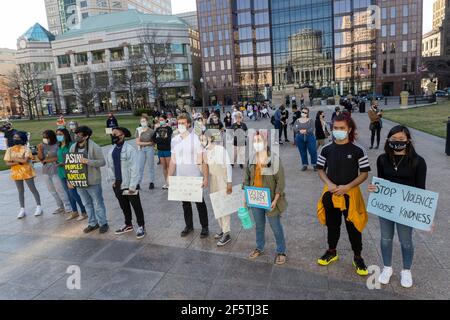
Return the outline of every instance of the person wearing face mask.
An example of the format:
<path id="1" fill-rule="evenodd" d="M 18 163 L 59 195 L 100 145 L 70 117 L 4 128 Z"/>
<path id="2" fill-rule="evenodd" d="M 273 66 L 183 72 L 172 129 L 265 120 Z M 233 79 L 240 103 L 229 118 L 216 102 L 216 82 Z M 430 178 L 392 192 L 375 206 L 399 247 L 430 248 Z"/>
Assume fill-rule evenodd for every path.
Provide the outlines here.
<path id="1" fill-rule="evenodd" d="M 106 121 L 106 128 L 112 129 L 119 126 L 119 124 L 117 120 L 112 112 L 110 112 Z M 113 145 L 112 138 L 113 138 L 111 134 L 111 141 Z"/>
<path id="2" fill-rule="evenodd" d="M 317 155 L 316 138 L 314 134 L 315 124 L 311 118 L 309 118 L 309 109 L 303 108 L 301 112 L 301 117 L 295 122 L 294 126 L 294 130 L 296 141 L 295 141 L 302 159 L 302 171 L 306 171 L 308 168 L 308 153 L 309 153 L 314 171 L 317 171 L 316 167 L 317 163 Z"/>
<path id="3" fill-rule="evenodd" d="M 203 188 L 207 188 L 209 175 L 207 165 L 203 160 L 203 149 L 197 135 L 190 131 L 192 124 L 192 120 L 188 114 L 181 114 L 178 118 L 178 128 L 179 134 L 172 139 L 171 148 L 171 158 L 168 175 L 172 176 L 203 177 Z M 207 238 L 209 235 L 208 216 L 207 207 L 204 201 L 196 203 L 202 229 L 200 234 L 200 238 Z M 186 227 L 181 233 L 181 237 L 185 237 L 194 231 L 193 221 L 192 204 L 189 202 L 182 202 Z"/>
<path id="4" fill-rule="evenodd" d="M 115 235 L 122 235 L 134 230 L 132 222 L 132 213 L 131 208 L 132 206 L 136 216 L 138 225 L 136 232 L 137 239 L 141 239 L 145 237 L 146 233 L 144 215 L 139 194 L 136 190 L 140 178 L 137 164 L 138 158 L 138 154 L 135 148 L 125 141 L 126 138 L 130 138 L 132 133 L 127 129 L 122 127 L 118 127 L 113 130 L 114 147 L 109 153 L 107 159 L 107 164 L 109 175 L 109 179 L 113 185 L 113 190 L 125 217 L 125 224 L 120 228 L 115 231 Z"/>
<path id="5" fill-rule="evenodd" d="M 385 153 L 379 156 L 377 160 L 378 177 L 392 182 L 422 189 L 426 188 L 427 165 L 425 161 L 415 150 L 409 129 L 403 126 L 399 125 L 392 128 L 389 133 L 384 148 Z M 403 269 L 401 272 L 401 285 L 406 288 L 412 287 L 413 283 L 411 269 L 414 255 L 413 234 L 413 228 L 379 217 L 381 237 L 381 250 L 384 267 L 379 277 L 379 282 L 385 285 L 389 284 L 390 279 L 393 274 L 392 262 L 393 242 L 395 227 L 397 230 L 398 236 L 400 241 L 403 260 Z M 368 188 L 368 192 L 377 192 L 377 185 L 370 184 Z"/>
<path id="6" fill-rule="evenodd" d="M 71 140 L 73 143 L 75 140 L 75 135 L 76 137 L 75 131 L 78 127 L 78 122 L 76 121 L 70 121 L 68 126 Z"/>
<path id="7" fill-rule="evenodd" d="M 51 130 L 47 130 L 43 132 L 43 143 L 39 144 L 37 157 L 42 162 L 42 173 L 48 190 L 55 200 L 57 208 L 52 214 L 65 214 L 66 212 L 70 212 L 70 203 L 67 195 L 65 192 L 58 174 L 58 160 L 57 156 L 58 150 L 58 145 L 55 132 Z"/>
<path id="8" fill-rule="evenodd" d="M 163 167 L 164 179 L 165 183 L 162 189 L 167 191 L 168 187 L 168 170 L 170 162 L 171 156 L 171 143 L 173 132 L 172 128 L 168 125 L 167 120 L 167 115 L 161 115 L 159 119 L 159 126 L 154 132 L 152 137 L 152 141 L 157 145 L 158 156 Z"/>
<path id="9" fill-rule="evenodd" d="M 276 255 L 274 263 L 277 265 L 282 265 L 286 263 L 286 245 L 283 228 L 281 222 L 282 213 L 287 209 L 287 202 L 285 196 L 285 178 L 283 166 L 279 155 L 272 153 L 268 146 L 268 142 L 267 131 L 257 131 L 253 139 L 253 152 L 251 154 L 244 173 L 244 181 L 242 185 L 250 187 L 266 188 L 270 189 L 271 203 L 271 209 L 267 210 L 258 208 L 249 208 L 254 217 L 256 228 L 256 247 L 249 255 L 249 259 L 256 259 L 264 253 L 265 245 L 265 232 L 266 220 L 268 220 L 276 241 Z"/>
<path id="10" fill-rule="evenodd" d="M 86 234 L 98 229 L 101 234 L 106 233 L 109 229 L 103 195 L 102 192 L 102 184 L 101 167 L 105 166 L 106 162 L 102 150 L 91 138 L 93 132 L 88 126 L 81 126 L 75 130 L 76 136 L 75 142 L 71 147 L 69 152 L 74 153 L 82 154 L 83 158 L 81 162 L 87 166 L 87 180 L 88 187 L 79 187 L 77 190 L 86 209 L 88 216 L 88 226 L 82 231 Z"/>
<path id="11" fill-rule="evenodd" d="M 61 114 L 57 121 L 57 127 L 58 129 L 62 129 L 66 127 L 66 122 L 64 116 Z"/>
<path id="12" fill-rule="evenodd" d="M 289 117 L 289 113 L 286 109 L 284 105 L 281 105 L 279 109 L 275 112 L 274 118 L 275 122 L 275 129 L 279 129 L 279 144 L 283 144 L 283 143 L 281 139 L 284 131 L 285 142 L 287 143 L 291 142 L 288 140 L 287 133 L 288 121 Z"/>
<path id="13" fill-rule="evenodd" d="M 31 151 L 27 146 L 28 138 L 26 132 L 17 131 L 13 136 L 10 147 L 5 151 L 4 160 L 7 166 L 10 167 L 10 177 L 15 182 L 19 195 L 20 211 L 17 217 L 19 219 L 26 217 L 25 204 L 25 196 L 24 181 L 33 195 L 37 206 L 34 215 L 40 217 L 43 213 L 41 206 L 40 194 L 36 188 L 34 180 L 36 176 L 36 174 L 31 163 L 33 157 Z"/>
<path id="14" fill-rule="evenodd" d="M 336 106 L 331 118 L 331 130 L 333 130 L 333 127 L 334 119 L 342 113 L 341 110 L 342 109 L 338 106 Z"/>
<path id="15" fill-rule="evenodd" d="M 243 121 L 243 113 L 238 112 L 236 116 L 236 123 L 233 124 L 231 129 L 233 130 L 234 138 L 233 136 L 234 153 L 234 157 L 232 167 L 235 164 L 239 163 L 240 168 L 243 169 L 245 161 L 245 155 L 246 137 L 248 130 L 247 125 Z"/>
<path id="16" fill-rule="evenodd" d="M 232 171 L 231 162 L 225 148 L 220 144 L 214 142 L 214 136 L 210 131 L 206 131 L 200 138 L 201 143 L 205 150 L 205 156 L 204 158 L 208 166 L 209 174 L 209 179 L 210 193 L 214 193 L 226 190 L 227 194 L 232 194 Z M 231 241 L 230 230 L 230 226 L 231 214 L 218 219 L 218 222 L 222 232 L 217 233 L 214 237 L 218 241 L 216 246 L 223 247 Z"/>
<path id="17" fill-rule="evenodd" d="M 3 132 L 4 134 L 5 139 L 7 139 L 7 146 L 8 148 L 14 146 L 14 136 L 18 131 L 14 129 L 11 122 L 5 122 L 1 128 L 0 127 L 0 132 Z"/>
<path id="18" fill-rule="evenodd" d="M 323 111 L 318 111 L 317 116 L 316 114 L 315 128 L 315 132 L 317 143 L 317 149 L 318 151 L 321 146 L 325 145 L 325 140 L 330 136 L 325 118 L 325 115 Z"/>
<path id="19" fill-rule="evenodd" d="M 364 149 L 355 143 L 356 124 L 351 117 L 340 115 L 335 118 L 333 125 L 333 131 L 334 141 L 324 146 L 321 151 L 318 160 L 319 177 L 324 183 L 324 190 L 318 202 L 317 212 L 320 223 L 327 226 L 328 240 L 328 249 L 322 257 L 317 260 L 319 265 L 326 266 L 338 260 L 337 247 L 340 236 L 340 230 L 343 216 L 354 255 L 353 264 L 359 276 L 368 276 L 367 267 L 361 255 L 362 249 L 362 233 L 368 221 L 365 203 L 359 186 L 367 179 L 370 168 L 369 160 Z"/>
<path id="20" fill-rule="evenodd" d="M 68 217 L 67 216 L 66 221 L 77 219 L 77 221 L 81 221 L 87 218 L 86 208 L 83 204 L 79 195 L 76 188 L 69 183 L 68 184 L 65 168 L 65 160 L 66 156 L 69 152 L 72 142 L 68 129 L 58 129 L 56 132 L 56 136 L 58 143 L 58 150 L 57 154 L 58 164 L 58 175 L 61 181 L 61 183 L 68 198 L 70 204 L 71 210 Z M 77 203 L 81 212 L 81 216 L 78 211 Z"/>
<path id="21" fill-rule="evenodd" d="M 382 121 L 383 111 L 378 109 L 379 108 L 377 104 L 373 104 L 371 108 L 368 112 L 368 114 L 370 121 L 370 126 L 369 128 L 371 132 L 371 144 L 370 149 L 374 149 L 375 134 L 377 137 L 377 144 L 375 148 L 375 149 L 379 149 L 381 131 L 382 127 Z"/>
<path id="22" fill-rule="evenodd" d="M 154 160 L 155 156 L 154 151 L 154 143 L 152 139 L 154 131 L 150 126 L 149 119 L 147 115 L 143 114 L 140 120 L 140 127 L 137 128 L 135 133 L 136 143 L 138 150 L 139 177 L 138 190 L 143 179 L 145 168 L 147 162 L 149 171 L 150 179 L 149 189 L 152 190 L 156 187 L 154 186 L 155 176 L 155 165 Z"/>
<path id="23" fill-rule="evenodd" d="M 233 125 L 233 121 L 232 114 L 229 112 L 227 112 L 225 117 L 224 120 L 224 125 L 226 129 L 231 129 L 232 123 Z"/>

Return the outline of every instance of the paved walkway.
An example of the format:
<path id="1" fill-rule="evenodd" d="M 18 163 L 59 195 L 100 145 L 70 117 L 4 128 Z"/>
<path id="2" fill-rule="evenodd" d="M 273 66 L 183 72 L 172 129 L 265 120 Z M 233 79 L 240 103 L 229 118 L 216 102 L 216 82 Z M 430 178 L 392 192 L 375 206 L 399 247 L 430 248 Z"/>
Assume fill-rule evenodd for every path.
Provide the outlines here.
<path id="1" fill-rule="evenodd" d="M 416 253 L 413 271 L 415 286 L 411 289 L 402 289 L 399 283 L 399 273 L 401 266 L 400 248 L 397 239 L 394 252 L 395 272 L 391 284 L 379 290 L 367 290 L 364 279 L 356 275 L 351 264 L 352 254 L 345 230 L 339 245 L 341 260 L 329 267 L 318 267 L 316 261 L 326 248 L 326 229 L 317 222 L 315 208 L 322 186 L 317 175 L 311 170 L 305 173 L 300 172 L 299 155 L 297 149 L 291 145 L 281 146 L 282 159 L 286 168 L 287 183 L 286 188 L 289 208 L 283 220 L 288 248 L 288 263 L 281 267 L 273 265 L 275 247 L 270 230 L 266 230 L 268 240 L 266 255 L 254 262 L 245 258 L 255 245 L 254 231 L 241 230 L 237 216 L 232 217 L 232 242 L 224 248 L 217 248 L 215 239 L 199 239 L 199 220 L 194 212 L 196 231 L 190 237 L 180 238 L 179 234 L 184 226 L 181 204 L 167 201 L 167 193 L 159 189 L 162 184 L 162 170 L 158 166 L 156 190 L 143 190 L 141 194 L 146 217 L 148 236 L 139 242 L 132 233 L 118 238 L 112 231 L 105 235 L 81 233 L 86 222 L 65 222 L 63 217 L 49 214 L 55 207 L 41 179 L 37 180 L 46 213 L 38 218 L 30 216 L 20 221 L 16 220 L 18 201 L 15 188 L 6 173 L 0 173 L 2 185 L 0 195 L 0 299 L 418 299 L 450 299 L 450 275 L 449 216 L 450 200 L 449 196 L 450 158 L 444 155 L 444 140 L 413 131 L 418 151 L 426 158 L 429 169 L 427 185 L 429 189 L 440 193 L 439 210 L 434 233 L 415 232 Z M 368 265 L 381 265 L 378 219 L 372 215 L 363 236 L 363 255 Z M 105 181 L 104 192 L 111 230 L 123 223 L 123 216 L 111 191 Z M 81 290 L 67 290 L 66 283 L 69 276 L 66 272 L 69 265 L 78 265 L 81 269 Z M 368 144 L 368 122 L 365 115 L 354 114 L 359 127 L 360 144 Z M 219 231 L 210 209 L 210 232 Z M 270 127 L 269 121 L 249 123 L 251 127 Z M 373 166 L 380 151 L 369 151 L 370 161 Z M 26 195 L 28 209 L 34 207 L 31 195 L 28 191 Z M 241 181 L 241 170 L 235 168 L 235 184 Z M 386 120 L 383 137 L 392 125 Z"/>

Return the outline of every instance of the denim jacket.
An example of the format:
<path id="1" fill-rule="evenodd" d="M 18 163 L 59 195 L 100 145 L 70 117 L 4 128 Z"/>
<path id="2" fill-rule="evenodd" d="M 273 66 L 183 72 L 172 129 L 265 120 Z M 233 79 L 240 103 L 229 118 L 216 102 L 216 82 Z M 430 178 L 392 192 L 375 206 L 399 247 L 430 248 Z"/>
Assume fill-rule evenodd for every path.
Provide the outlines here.
<path id="1" fill-rule="evenodd" d="M 137 159 L 137 152 L 135 148 L 129 144 L 130 143 L 125 142 L 122 148 L 121 153 L 121 162 L 122 182 L 121 189 L 131 189 L 136 190 L 137 185 L 139 181 L 139 173 Z M 114 148 L 112 148 L 109 152 L 107 159 L 108 173 L 108 179 L 111 183 L 115 181 L 115 175 L 114 164 L 112 155 Z"/>

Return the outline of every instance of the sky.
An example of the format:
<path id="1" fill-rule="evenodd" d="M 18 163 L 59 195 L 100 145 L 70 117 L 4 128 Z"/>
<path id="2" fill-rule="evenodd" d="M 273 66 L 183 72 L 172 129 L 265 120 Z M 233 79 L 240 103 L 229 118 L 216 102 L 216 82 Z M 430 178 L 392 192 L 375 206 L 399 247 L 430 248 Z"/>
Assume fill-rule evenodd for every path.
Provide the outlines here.
<path id="1" fill-rule="evenodd" d="M 0 48 L 7 48 L 16 49 L 16 43 L 18 38 L 37 22 L 38 23 L 47 28 L 47 23 L 44 0 L 18 0 L 8 1 L 2 0 L 0 15 L 0 28 L 1 32 L 0 41 Z M 196 10 L 196 0 L 172 0 L 172 8 L 174 14 L 184 12 L 192 11 Z M 431 0 L 424 0 L 424 32 L 429 32 L 432 28 L 432 7 L 430 4 Z"/>

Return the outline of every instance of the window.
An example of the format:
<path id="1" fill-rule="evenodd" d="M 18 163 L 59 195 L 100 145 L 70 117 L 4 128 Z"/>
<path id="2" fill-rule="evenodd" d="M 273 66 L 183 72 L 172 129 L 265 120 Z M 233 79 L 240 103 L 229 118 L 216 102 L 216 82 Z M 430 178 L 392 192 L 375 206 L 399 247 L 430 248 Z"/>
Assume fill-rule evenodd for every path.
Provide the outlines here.
<path id="1" fill-rule="evenodd" d="M 184 44 L 172 44 L 174 43 L 170 44 L 170 49 L 172 54 L 175 55 L 180 55 L 185 56 L 186 54 L 186 45 Z"/>
<path id="2" fill-rule="evenodd" d="M 408 5 L 403 5 L 402 11 L 403 17 L 407 17 L 409 14 L 409 10 Z"/>
<path id="3" fill-rule="evenodd" d="M 85 19 L 89 17 L 89 13 L 88 12 L 84 12 L 83 14 L 82 12 L 82 19 Z"/>
<path id="4" fill-rule="evenodd" d="M 385 54 L 387 53 L 387 46 L 386 42 L 383 42 L 381 45 L 382 49 L 382 53 Z"/>
<path id="5" fill-rule="evenodd" d="M 391 42 L 390 45 L 390 53 L 395 53 L 396 51 L 396 44 L 395 42 Z"/>
<path id="6" fill-rule="evenodd" d="M 118 48 L 116 49 L 112 49 L 110 50 L 111 56 L 111 61 L 118 61 L 123 60 L 124 56 L 123 48 Z"/>
<path id="7" fill-rule="evenodd" d="M 404 40 L 403 42 L 402 40 L 402 52 L 408 52 L 408 41 Z"/>
<path id="8" fill-rule="evenodd" d="M 387 37 L 387 26 L 385 25 L 383 25 L 381 30 L 382 36 L 383 37 Z"/>
<path id="9" fill-rule="evenodd" d="M 387 72 L 387 60 L 383 60 L 382 69 L 383 74 L 386 74 Z"/>
<path id="10" fill-rule="evenodd" d="M 404 58 L 403 60 L 402 67 L 402 73 L 407 73 L 408 71 L 408 58 Z"/>
<path id="11" fill-rule="evenodd" d="M 390 15 L 392 19 L 396 18 L 396 8 L 395 6 L 390 8 L 392 9 L 390 10 L 391 14 Z"/>
<path id="12" fill-rule="evenodd" d="M 251 12 L 245 12 L 241 13 L 238 13 L 238 25 L 244 25 L 251 24 L 252 22 L 251 16 Z M 239 4 L 239 1 L 238 2 Z"/>
<path id="13" fill-rule="evenodd" d="M 74 89 L 74 84 L 73 75 L 71 74 L 63 74 L 62 76 L 61 74 L 61 79 L 63 90 L 69 90 Z"/>
<path id="14" fill-rule="evenodd" d="M 252 39 L 252 28 L 250 27 L 246 27 L 244 28 L 240 28 L 239 31 L 239 40 L 243 40 Z"/>
<path id="15" fill-rule="evenodd" d="M 130 47 L 129 53 L 131 57 L 135 57 L 138 58 L 143 57 L 144 53 L 144 49 L 143 45 L 134 45 Z"/>
<path id="16" fill-rule="evenodd" d="M 394 59 L 390 59 L 390 72 L 391 74 L 395 74 L 395 61 Z"/>
<path id="17" fill-rule="evenodd" d="M 81 9 L 82 8 L 86 8 L 88 5 L 87 6 L 87 1 L 81 1 L 80 4 Z"/>
<path id="18" fill-rule="evenodd" d="M 76 66 L 83 65 L 87 65 L 88 60 L 87 53 L 79 53 L 75 55 L 75 64 Z"/>
<path id="19" fill-rule="evenodd" d="M 268 24 L 269 22 L 269 16 L 268 12 L 262 12 L 264 13 L 259 13 L 255 14 L 255 25 L 261 25 Z"/>
<path id="20" fill-rule="evenodd" d="M 104 63 L 105 61 L 105 51 L 96 51 L 92 52 L 93 61 L 91 62 L 96 63 Z"/>
<path id="21" fill-rule="evenodd" d="M 266 42 L 261 42 L 257 43 L 257 49 L 256 49 L 258 54 L 267 54 L 271 52 L 270 46 L 270 42 L 268 41 Z"/>
<path id="22" fill-rule="evenodd" d="M 403 23 L 403 30 L 402 34 L 405 35 L 409 34 L 408 33 L 408 23 Z"/>
<path id="23" fill-rule="evenodd" d="M 210 68 L 209 70 L 209 62 L 205 62 L 205 72 L 209 72 Z"/>
<path id="24" fill-rule="evenodd" d="M 70 65 L 70 56 L 68 55 L 57 56 L 58 64 L 58 68 L 62 68 L 69 67 Z"/>
<path id="25" fill-rule="evenodd" d="M 395 36 L 396 34 L 396 26 L 395 24 L 391 24 L 390 27 L 390 36 Z"/>
<path id="26" fill-rule="evenodd" d="M 412 57 L 411 60 L 411 72 L 417 72 L 417 61 L 416 57 Z"/>

